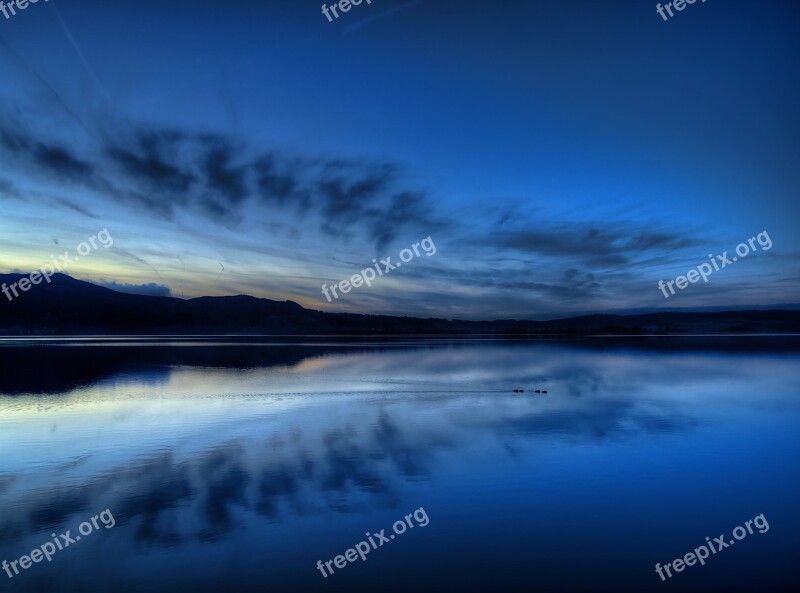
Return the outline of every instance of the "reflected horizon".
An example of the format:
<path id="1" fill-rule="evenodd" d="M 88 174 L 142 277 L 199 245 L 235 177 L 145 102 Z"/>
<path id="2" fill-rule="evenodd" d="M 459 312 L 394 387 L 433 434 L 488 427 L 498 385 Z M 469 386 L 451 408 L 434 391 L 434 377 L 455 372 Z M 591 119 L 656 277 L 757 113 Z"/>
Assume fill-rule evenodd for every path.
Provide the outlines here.
<path id="1" fill-rule="evenodd" d="M 536 568 L 541 583 L 558 584 L 576 537 L 604 541 L 595 549 L 582 551 L 582 561 L 605 575 L 600 580 L 655 588 L 651 565 L 694 543 L 693 530 L 726 529 L 757 513 L 766 512 L 773 529 L 744 556 L 733 554 L 680 579 L 689 588 L 708 582 L 748 582 L 734 565 L 754 563 L 782 543 L 800 519 L 787 495 L 796 490 L 799 438 L 792 433 L 799 411 L 796 347 L 727 340 L 689 350 L 677 343 L 524 341 L 523 342 L 271 345 L 91 348 L 12 348 L 17 366 L 48 360 L 53 373 L 70 378 L 69 365 L 87 354 L 99 373 L 66 391 L 0 393 L 0 501 L 7 512 L 0 523 L 0 557 L 12 559 L 105 508 L 113 511 L 117 526 L 10 580 L 10 590 L 30 591 L 57 577 L 79 589 L 217 590 L 230 584 L 247 591 L 269 584 L 291 589 L 366 590 L 372 575 L 413 562 L 417 573 L 466 587 L 474 578 L 458 571 L 464 558 L 483 563 L 498 554 L 497 565 L 480 572 L 514 591 L 529 583 L 516 545 L 550 560 Z M 430 526 L 324 581 L 313 564 L 357 543 L 365 530 L 376 529 L 421 506 L 429 512 Z M 608 541 L 628 556 L 624 575 L 607 566 Z M 735 489 L 721 506 L 689 502 L 713 496 L 719 482 Z M 203 558 L 235 553 L 241 559 L 233 573 Z M 641 547 L 641 536 L 626 533 L 644 520 L 655 541 Z M 470 538 L 498 542 L 481 561 Z M 569 585 L 588 585 L 587 575 L 569 575 Z M 533 529 L 547 537 L 514 544 Z M 761 475 L 760 485 L 742 477 L 747 470 Z M 84 575 L 88 562 L 103 579 Z M 257 559 L 271 555 L 280 561 L 266 565 Z M 31 377 L 27 388 L 47 383 Z"/>

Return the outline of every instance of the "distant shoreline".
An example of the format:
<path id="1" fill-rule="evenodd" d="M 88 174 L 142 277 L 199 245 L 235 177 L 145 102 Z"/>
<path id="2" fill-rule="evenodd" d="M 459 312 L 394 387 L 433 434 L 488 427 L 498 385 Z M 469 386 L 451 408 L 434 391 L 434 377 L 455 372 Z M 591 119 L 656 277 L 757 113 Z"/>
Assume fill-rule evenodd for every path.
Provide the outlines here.
<path id="1" fill-rule="evenodd" d="M 242 295 L 227 297 L 201 297 L 189 300 L 122 293 L 56 273 L 49 282 L 13 301 L 0 302 L 0 336 L 14 338 L 103 336 L 124 338 L 131 336 L 162 338 L 189 336 L 204 338 L 219 336 L 244 338 L 264 336 L 334 338 L 381 338 L 404 337 L 426 338 L 469 337 L 531 338 L 653 336 L 763 336 L 800 334 L 800 312 L 793 304 L 784 309 L 764 309 L 694 312 L 661 312 L 629 315 L 595 314 L 543 321 L 511 319 L 480 321 L 329 312 L 307 309 L 292 301 L 277 301 Z M 0 275 L 0 281 L 9 281 L 12 277 Z"/>

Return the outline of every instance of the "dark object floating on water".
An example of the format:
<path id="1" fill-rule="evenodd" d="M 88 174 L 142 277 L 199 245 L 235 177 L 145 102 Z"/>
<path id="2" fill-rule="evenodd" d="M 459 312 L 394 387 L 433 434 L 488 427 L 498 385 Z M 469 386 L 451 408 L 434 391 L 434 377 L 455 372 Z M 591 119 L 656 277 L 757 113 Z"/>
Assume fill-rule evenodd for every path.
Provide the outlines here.
<path id="1" fill-rule="evenodd" d="M 522 389 L 514 389 L 513 392 L 516 393 L 524 393 L 524 390 Z"/>
<path id="2" fill-rule="evenodd" d="M 543 395 L 544 394 L 547 394 L 548 393 L 547 390 L 542 390 Z"/>
<path id="3" fill-rule="evenodd" d="M 540 393 L 540 390 L 535 390 L 535 393 Z"/>

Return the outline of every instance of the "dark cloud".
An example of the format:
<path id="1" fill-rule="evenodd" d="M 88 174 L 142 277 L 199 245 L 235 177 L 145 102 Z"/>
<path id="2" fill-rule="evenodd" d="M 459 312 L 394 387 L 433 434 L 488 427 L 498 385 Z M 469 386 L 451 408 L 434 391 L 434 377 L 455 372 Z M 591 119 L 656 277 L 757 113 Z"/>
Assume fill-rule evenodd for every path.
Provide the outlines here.
<path id="1" fill-rule="evenodd" d="M 194 175 L 181 169 L 176 163 L 170 161 L 167 153 L 172 152 L 174 157 L 175 142 L 180 138 L 175 133 L 166 133 L 146 132 L 139 134 L 130 147 L 111 146 L 107 147 L 108 157 L 128 174 L 138 179 L 153 188 L 160 188 L 168 192 L 177 193 L 184 193 L 188 191 L 195 180 Z"/>
<path id="2" fill-rule="evenodd" d="M 31 141 L 25 138 L 4 126 L 0 128 L 0 145 L 10 152 L 15 153 L 30 153 L 30 147 Z"/>
<path id="3" fill-rule="evenodd" d="M 34 138 L 25 126 L 12 123 L 0 124 L 0 155 L 16 165 L 24 172 L 59 183 L 69 183 L 80 189 L 89 190 L 104 198 L 113 200 L 139 208 L 143 207 L 163 217 L 172 217 L 172 204 L 161 195 L 147 187 L 139 178 L 133 180 L 132 188 L 126 187 L 125 178 L 117 178 L 113 183 L 106 175 L 114 176 L 115 168 L 112 163 L 99 157 L 92 160 L 97 165 L 89 165 L 86 159 L 76 152 L 55 143 L 46 143 Z"/>
<path id="4" fill-rule="evenodd" d="M 17 199 L 23 199 L 22 194 L 19 192 L 11 181 L 0 177 L 0 196 L 2 196 Z"/>
<path id="5" fill-rule="evenodd" d="M 614 230 L 608 230 L 598 223 L 576 228 L 575 225 L 548 225 L 547 229 L 515 231 L 494 234 L 492 241 L 496 246 L 542 256 L 576 259 L 590 265 L 611 267 L 623 265 L 641 258 L 644 253 L 651 250 L 672 250 L 688 247 L 698 243 L 692 238 L 668 233 L 626 228 L 629 225 L 617 225 Z"/>
<path id="6" fill-rule="evenodd" d="M 115 281 L 98 281 L 96 284 L 115 291 L 124 293 L 140 295 L 168 297 L 172 295 L 171 290 L 168 286 L 154 283 L 142 284 L 133 284 L 119 283 Z"/>
<path id="7" fill-rule="evenodd" d="M 257 188 L 259 196 L 269 203 L 286 204 L 293 198 L 301 198 L 301 202 L 308 206 L 308 194 L 301 191 L 299 185 L 299 180 L 290 172 L 280 172 L 277 159 L 270 155 L 257 159 L 253 166 L 257 179 Z"/>
<path id="8" fill-rule="evenodd" d="M 409 224 L 416 223 L 416 227 L 422 227 L 424 232 L 431 232 L 430 227 L 434 225 L 427 221 L 424 206 L 426 195 L 419 192 L 410 192 L 406 191 L 393 196 L 385 210 L 371 209 L 366 213 L 371 222 L 372 234 L 374 241 L 379 248 L 383 248 L 387 245 L 396 237 L 397 229 Z M 435 226 L 439 228 L 438 222 Z"/>
<path id="9" fill-rule="evenodd" d="M 93 167 L 65 148 L 55 144 L 48 144 L 11 130 L 3 126 L 0 130 L 0 145 L 18 158 L 26 159 L 41 168 L 59 177 L 81 178 L 92 174 Z"/>
<path id="10" fill-rule="evenodd" d="M 66 149 L 56 146 L 50 146 L 39 143 L 34 148 L 34 156 L 43 167 L 47 168 L 60 175 L 80 177 L 86 175 L 91 174 L 93 168 L 89 164 L 77 158 Z"/>
<path id="11" fill-rule="evenodd" d="M 246 216 L 254 216 L 251 204 L 260 204 L 283 211 L 303 226 L 317 223 L 322 231 L 333 237 L 361 235 L 382 248 L 394 239 L 400 230 L 408 226 L 424 226 L 427 234 L 441 224 L 428 217 L 424 206 L 427 194 L 403 186 L 398 165 L 364 160 L 329 159 L 284 153 L 278 150 L 253 152 L 241 143 L 221 135 L 194 133 L 128 124 L 103 139 L 92 139 L 85 153 L 94 155 L 91 166 L 85 156 L 56 143 L 37 140 L 22 124 L 0 126 L 0 147 L 29 170 L 46 173 L 60 181 L 66 180 L 106 198 L 149 211 L 161 217 L 172 218 L 177 208 L 189 208 L 224 226 L 235 226 Z"/>
<path id="12" fill-rule="evenodd" d="M 364 170 L 357 166 L 349 166 L 338 163 L 331 163 L 330 168 L 336 168 L 336 174 L 330 178 L 324 179 L 318 185 L 320 195 L 323 199 L 323 212 L 327 219 L 337 222 L 355 218 L 361 218 L 367 207 L 373 200 L 380 196 L 381 192 L 387 188 L 394 174 L 394 168 L 388 164 Z"/>
<path id="13" fill-rule="evenodd" d="M 369 239 L 381 250 L 395 239 L 399 231 L 408 227 L 423 228 L 426 234 L 442 227 L 443 223 L 434 219 L 427 214 L 424 204 L 428 196 L 423 192 L 406 190 L 393 192 L 398 169 L 389 163 L 380 166 L 334 163 L 335 175 L 320 182 L 318 195 L 321 200 L 320 208 L 326 220 L 323 226 L 323 231 L 335 237 L 349 232 L 349 224 L 359 224 L 365 228 Z"/>
<path id="14" fill-rule="evenodd" d="M 228 204 L 238 206 L 248 194 L 246 174 L 247 166 L 233 166 L 232 162 L 236 155 L 235 148 L 222 141 L 218 141 L 208 152 L 203 163 L 205 176 L 208 189 L 212 191 L 218 199 L 220 204 Z"/>

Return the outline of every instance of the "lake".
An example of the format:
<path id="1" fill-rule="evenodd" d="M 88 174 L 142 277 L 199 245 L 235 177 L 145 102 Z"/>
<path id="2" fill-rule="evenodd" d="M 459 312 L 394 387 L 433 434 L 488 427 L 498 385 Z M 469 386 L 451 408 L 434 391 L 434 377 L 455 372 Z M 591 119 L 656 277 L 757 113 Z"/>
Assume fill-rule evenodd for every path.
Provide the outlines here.
<path id="1" fill-rule="evenodd" d="M 0 340 L 0 561 L 17 564 L 0 573 L 3 591 L 105 592 L 114 591 L 371 591 L 375 590 L 600 591 L 788 590 L 800 582 L 796 568 L 800 525 L 800 338 L 776 337 L 595 338 L 522 340 L 438 338 L 417 339 L 213 338 Z M 749 520 L 747 534 L 705 560 L 661 576 L 655 571 L 725 533 L 724 541 Z M 18 560 L 51 542 L 50 559 Z"/>

